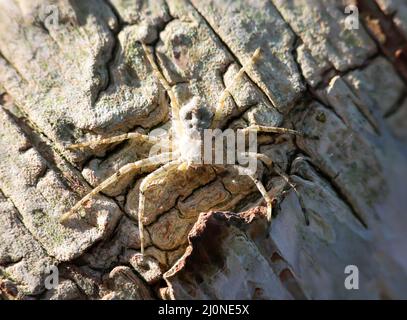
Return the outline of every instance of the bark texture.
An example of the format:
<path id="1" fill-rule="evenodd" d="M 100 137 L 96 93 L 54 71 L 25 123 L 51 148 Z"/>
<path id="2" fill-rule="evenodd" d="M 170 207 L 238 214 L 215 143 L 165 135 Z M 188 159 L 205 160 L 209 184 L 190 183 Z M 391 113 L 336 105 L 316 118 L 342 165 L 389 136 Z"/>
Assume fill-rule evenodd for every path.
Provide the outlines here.
<path id="1" fill-rule="evenodd" d="M 407 298 L 407 165 L 407 4 L 401 0 L 354 1 L 350 0 L 119 0 L 101 1 L 1 0 L 0 8 L 0 297 L 4 299 L 186 299 L 202 298 L 225 299 L 300 299 Z M 139 40 L 153 46 L 158 64 L 182 105 L 196 95 L 209 106 L 215 106 L 223 89 L 229 85 L 241 66 L 246 65 L 257 48 L 262 48 L 263 56 L 232 89 L 225 103 L 228 113 L 222 121 L 222 127 L 236 129 L 255 124 L 299 129 L 319 140 L 285 135 L 259 135 L 259 152 L 270 156 L 296 185 L 297 193 L 279 176 L 262 166 L 259 173 L 271 195 L 276 198 L 272 228 L 266 228 L 262 199 L 250 179 L 231 170 L 220 170 L 209 167 L 190 168 L 181 173 L 175 169 L 156 179 L 146 190 L 146 262 L 140 263 L 140 237 L 137 225 L 138 193 L 143 174 L 127 176 L 86 205 L 86 215 L 61 225 L 58 218 L 94 187 L 126 164 L 147 156 L 152 145 L 129 142 L 74 152 L 67 149 L 68 144 L 135 131 L 147 133 L 156 128 L 169 129 L 169 97 L 153 73 Z M 359 290 L 347 290 L 345 268 L 350 265 L 358 266 Z M 349 29 L 344 7 L 354 4 L 359 8 L 360 24 L 358 29 Z M 59 284 L 51 289 L 44 286 L 53 266 L 59 269 Z"/>

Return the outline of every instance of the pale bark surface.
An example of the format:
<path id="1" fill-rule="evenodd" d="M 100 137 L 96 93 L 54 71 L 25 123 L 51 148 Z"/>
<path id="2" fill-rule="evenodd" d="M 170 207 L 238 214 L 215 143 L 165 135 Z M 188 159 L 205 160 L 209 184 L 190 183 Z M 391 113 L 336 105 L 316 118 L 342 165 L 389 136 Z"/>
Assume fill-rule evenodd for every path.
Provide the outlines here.
<path id="1" fill-rule="evenodd" d="M 80 1 L 0 0 L 0 298 L 66 299 L 139 299 L 172 298 L 260 299 L 407 298 L 407 125 L 407 4 L 401 0 L 354 1 L 348 0 L 140 0 Z M 75 152 L 66 149 L 67 144 L 134 131 L 147 133 L 154 128 L 169 129 L 169 98 L 154 75 L 140 44 L 140 39 L 153 46 L 158 63 L 182 105 L 197 95 L 209 106 L 216 106 L 220 94 L 259 46 L 264 55 L 232 89 L 226 103 L 228 113 L 222 123 L 224 127 L 239 128 L 254 124 L 295 128 L 320 138 L 316 139 L 270 135 L 259 136 L 259 152 L 270 156 L 297 186 L 298 195 L 275 173 L 260 166 L 259 173 L 271 195 L 277 198 L 272 228 L 267 230 L 260 195 L 250 179 L 229 170 L 215 170 L 210 167 L 190 168 L 185 172 L 173 170 L 155 180 L 146 191 L 147 266 L 140 264 L 140 239 L 137 225 L 138 193 L 143 175 L 128 175 L 86 205 L 86 216 L 62 225 L 57 219 L 90 190 L 125 164 L 147 157 L 151 145 L 131 142 Z M 355 2 L 360 8 L 361 22 L 358 29 L 347 29 L 345 6 Z M 348 264 L 359 268 L 359 290 L 347 290 L 344 285 Z M 46 289 L 45 280 L 52 265 L 59 266 L 59 286 L 54 289 Z M 48 20 L 52 11 L 57 13 L 57 21 Z"/>

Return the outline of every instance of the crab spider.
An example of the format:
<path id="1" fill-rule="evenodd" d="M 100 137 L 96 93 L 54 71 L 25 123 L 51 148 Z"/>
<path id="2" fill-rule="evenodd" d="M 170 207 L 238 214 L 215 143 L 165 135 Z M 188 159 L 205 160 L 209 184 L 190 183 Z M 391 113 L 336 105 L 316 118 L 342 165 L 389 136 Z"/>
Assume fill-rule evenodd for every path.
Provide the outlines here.
<path id="1" fill-rule="evenodd" d="M 124 175 L 136 172 L 149 172 L 140 185 L 138 213 L 138 223 L 140 234 L 141 252 L 144 256 L 144 219 L 145 191 L 147 186 L 158 176 L 169 169 L 185 170 L 190 165 L 211 165 L 196 161 L 196 155 L 203 150 L 195 147 L 201 138 L 203 130 L 210 128 L 217 128 L 219 121 L 225 116 L 224 103 L 237 81 L 247 72 L 247 68 L 261 58 L 261 51 L 258 47 L 248 64 L 243 66 L 235 76 L 231 84 L 225 88 L 213 113 L 199 103 L 199 99 L 195 98 L 181 108 L 179 103 L 170 85 L 157 66 L 151 48 L 142 43 L 142 47 L 156 77 L 167 92 L 170 99 L 172 128 L 170 137 L 171 145 L 169 152 L 159 154 L 125 165 L 89 193 L 60 218 L 62 222 L 68 219 L 92 197 L 118 181 Z M 128 133 L 119 136 L 70 145 L 68 149 L 77 149 L 96 146 L 102 144 L 109 144 L 127 140 L 159 142 L 160 138 L 152 137 L 138 133 Z M 250 177 L 266 201 L 267 209 L 267 219 L 270 224 L 272 217 L 272 200 L 262 182 L 251 173 L 247 172 L 245 168 L 235 164 L 234 167 Z M 290 129 L 255 125 L 243 129 L 244 132 L 286 133 L 303 136 L 303 133 Z M 262 154 L 250 152 L 245 155 L 259 160 L 269 167 L 273 166 L 272 159 Z M 275 172 L 284 178 L 295 190 L 295 186 L 290 183 L 288 177 L 276 167 L 274 167 Z"/>

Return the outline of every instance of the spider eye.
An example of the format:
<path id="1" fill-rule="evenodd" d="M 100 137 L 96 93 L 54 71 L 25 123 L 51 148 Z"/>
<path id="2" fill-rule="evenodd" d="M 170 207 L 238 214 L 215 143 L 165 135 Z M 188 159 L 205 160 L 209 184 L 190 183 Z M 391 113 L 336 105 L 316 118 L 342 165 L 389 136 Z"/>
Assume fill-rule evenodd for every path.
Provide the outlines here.
<path id="1" fill-rule="evenodd" d="M 188 129 L 195 130 L 199 132 L 209 127 L 211 122 L 212 114 L 205 106 L 200 103 L 199 99 L 193 98 L 189 103 L 184 106 L 181 111 L 181 119 L 184 123 L 185 128 Z"/>
<path id="2" fill-rule="evenodd" d="M 188 120 L 192 120 L 192 112 L 190 111 L 185 114 L 185 119 Z"/>

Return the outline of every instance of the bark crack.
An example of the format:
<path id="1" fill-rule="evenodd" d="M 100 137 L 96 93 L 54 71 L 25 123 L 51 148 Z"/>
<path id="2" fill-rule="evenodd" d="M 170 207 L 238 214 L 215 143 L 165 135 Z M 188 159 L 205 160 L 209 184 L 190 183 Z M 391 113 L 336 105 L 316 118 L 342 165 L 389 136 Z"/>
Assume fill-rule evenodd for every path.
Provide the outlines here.
<path id="1" fill-rule="evenodd" d="M 45 255 L 52 258 L 56 261 L 58 261 L 58 259 L 47 251 L 38 238 L 33 234 L 29 228 L 25 225 L 23 216 L 14 202 L 11 197 L 7 196 L 0 188 L 0 195 L 4 197 L 7 201 L 9 201 L 13 208 L 16 217 L 19 221 L 24 229 L 35 241 L 39 246 Z"/>
<path id="2" fill-rule="evenodd" d="M 313 158 L 304 150 L 300 148 L 301 152 L 303 152 L 308 158 L 304 158 L 323 180 L 328 184 L 329 184 L 332 189 L 341 201 L 349 208 L 356 220 L 360 222 L 365 229 L 369 229 L 367 223 L 362 217 L 363 216 L 359 211 L 356 204 L 354 204 L 352 200 L 341 190 L 341 186 L 336 182 L 335 178 L 330 176 L 330 174 L 325 171 L 323 167 L 319 167 L 313 162 Z M 303 179 L 303 176 L 297 175 Z M 338 176 L 340 172 L 335 175 Z"/>
<path id="3" fill-rule="evenodd" d="M 392 16 L 387 15 L 381 11 L 378 5 L 375 1 L 367 0 L 357 0 L 356 2 L 361 14 L 365 18 L 361 21 L 365 26 L 367 31 L 380 49 L 384 56 L 386 56 L 394 66 L 396 70 L 407 85 L 407 40 L 394 22 Z M 376 21 L 379 23 L 379 29 L 375 28 L 371 22 Z M 385 39 L 383 42 L 379 38 L 383 35 Z"/>

